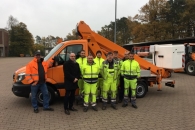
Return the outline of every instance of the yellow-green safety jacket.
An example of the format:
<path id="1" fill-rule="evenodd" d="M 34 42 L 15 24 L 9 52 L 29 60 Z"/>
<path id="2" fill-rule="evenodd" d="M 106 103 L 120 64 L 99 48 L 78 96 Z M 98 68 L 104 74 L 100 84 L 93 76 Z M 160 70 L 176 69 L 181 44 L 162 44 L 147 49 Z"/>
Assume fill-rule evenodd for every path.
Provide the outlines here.
<path id="1" fill-rule="evenodd" d="M 121 68 L 123 62 L 124 61 L 119 58 L 114 58 L 114 60 L 118 62 Z"/>
<path id="2" fill-rule="evenodd" d="M 134 60 L 125 60 L 122 65 L 121 70 L 121 75 L 125 77 L 124 78 L 131 80 L 136 78 L 139 77 L 140 77 L 140 67 L 138 62 Z"/>
<path id="3" fill-rule="evenodd" d="M 101 58 L 96 57 L 94 60 L 94 62 L 98 65 L 99 65 L 100 68 L 102 64 L 102 63 L 104 60 L 105 59 Z"/>
<path id="4" fill-rule="evenodd" d="M 102 75 L 103 79 L 108 79 L 106 78 L 110 77 L 111 74 L 114 80 L 116 80 L 120 73 L 120 67 L 119 62 L 118 62 L 115 60 L 111 61 L 113 62 L 113 68 L 111 69 L 109 69 L 109 64 L 108 60 L 105 60 L 102 64 L 100 71 L 101 75 Z"/>
<path id="5" fill-rule="evenodd" d="M 84 58 L 80 57 L 75 61 L 79 64 L 81 70 L 82 66 L 83 65 L 87 63 L 87 58 L 85 56 Z"/>
<path id="6" fill-rule="evenodd" d="M 81 70 L 82 76 L 84 81 L 91 84 L 96 83 L 97 83 L 98 79 L 98 75 L 100 72 L 100 68 L 94 61 L 92 65 L 87 63 L 88 64 L 85 64 L 83 65 Z"/>
<path id="7" fill-rule="evenodd" d="M 102 63 L 104 60 L 105 59 L 101 58 L 96 57 L 94 60 L 95 63 L 100 67 L 101 67 Z M 101 78 L 102 78 L 101 74 L 99 74 L 98 77 Z"/>

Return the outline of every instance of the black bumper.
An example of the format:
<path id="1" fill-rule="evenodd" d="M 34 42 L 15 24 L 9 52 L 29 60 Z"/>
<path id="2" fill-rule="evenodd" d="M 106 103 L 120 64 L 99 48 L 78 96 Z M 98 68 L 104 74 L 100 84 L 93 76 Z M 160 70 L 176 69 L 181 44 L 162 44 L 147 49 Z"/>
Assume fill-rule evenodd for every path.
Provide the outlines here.
<path id="1" fill-rule="evenodd" d="M 21 83 L 14 83 L 12 88 L 12 92 L 17 96 L 22 97 L 27 97 L 28 99 L 31 89 L 30 85 L 25 85 Z"/>

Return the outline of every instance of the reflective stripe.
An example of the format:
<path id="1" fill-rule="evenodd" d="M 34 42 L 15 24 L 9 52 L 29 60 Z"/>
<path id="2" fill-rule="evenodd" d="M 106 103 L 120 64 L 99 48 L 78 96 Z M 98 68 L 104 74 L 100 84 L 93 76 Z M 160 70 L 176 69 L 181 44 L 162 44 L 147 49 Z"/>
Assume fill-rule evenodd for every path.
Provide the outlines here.
<path id="1" fill-rule="evenodd" d="M 136 97 L 131 97 L 131 100 L 136 100 Z"/>
<path id="2" fill-rule="evenodd" d="M 102 98 L 103 103 L 104 102 L 107 102 L 107 99 Z"/>
<path id="3" fill-rule="evenodd" d="M 32 74 L 25 74 L 25 76 L 30 76 Z"/>
<path id="4" fill-rule="evenodd" d="M 99 73 L 85 73 L 82 75 L 97 75 Z"/>
<path id="5" fill-rule="evenodd" d="M 116 99 L 112 99 L 111 102 L 116 102 Z"/>
<path id="6" fill-rule="evenodd" d="M 98 80 L 99 79 L 95 80 L 88 80 L 84 79 L 85 82 L 89 82 L 96 83 Z"/>
<path id="7" fill-rule="evenodd" d="M 114 71 L 110 71 L 109 73 L 114 73 Z"/>
<path id="8" fill-rule="evenodd" d="M 128 96 L 124 96 L 124 99 L 128 99 Z"/>
<path id="9" fill-rule="evenodd" d="M 38 74 L 31 74 L 31 76 L 38 76 Z"/>
<path id="10" fill-rule="evenodd" d="M 92 102 L 91 105 L 92 106 L 96 106 L 96 103 Z"/>
<path id="11" fill-rule="evenodd" d="M 84 106 L 88 107 L 89 104 L 88 103 L 84 103 Z"/>
<path id="12" fill-rule="evenodd" d="M 83 76 L 98 76 L 98 74 L 83 74 Z"/>

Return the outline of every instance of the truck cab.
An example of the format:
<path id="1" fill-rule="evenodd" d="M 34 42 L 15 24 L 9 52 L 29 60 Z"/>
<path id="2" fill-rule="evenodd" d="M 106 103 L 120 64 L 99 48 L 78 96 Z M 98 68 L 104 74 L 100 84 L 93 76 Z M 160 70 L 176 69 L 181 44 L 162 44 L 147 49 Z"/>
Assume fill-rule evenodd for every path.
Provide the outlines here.
<path id="1" fill-rule="evenodd" d="M 69 54 L 72 53 L 78 54 L 81 50 L 85 50 L 86 51 L 86 55 L 88 55 L 88 45 L 87 40 L 73 40 L 71 41 L 63 42 L 56 45 L 44 59 L 48 64 L 51 63 L 53 63 L 51 67 L 48 70 L 47 75 L 48 73 L 48 79 L 47 77 L 46 83 L 48 87 L 49 95 L 50 99 L 50 103 L 52 103 L 55 99 L 55 95 L 57 94 L 61 97 L 65 96 L 64 82 L 63 63 L 68 60 L 69 60 Z M 25 78 L 26 67 L 23 67 L 14 72 L 13 77 L 13 84 L 12 91 L 15 95 L 20 97 L 24 97 L 28 98 L 30 94 L 30 83 L 29 85 Z M 39 104 L 42 104 L 43 100 L 41 91 L 39 91 L 37 95 L 37 99 Z M 75 94 L 78 95 L 78 89 Z M 56 63 L 57 61 L 57 65 Z"/>

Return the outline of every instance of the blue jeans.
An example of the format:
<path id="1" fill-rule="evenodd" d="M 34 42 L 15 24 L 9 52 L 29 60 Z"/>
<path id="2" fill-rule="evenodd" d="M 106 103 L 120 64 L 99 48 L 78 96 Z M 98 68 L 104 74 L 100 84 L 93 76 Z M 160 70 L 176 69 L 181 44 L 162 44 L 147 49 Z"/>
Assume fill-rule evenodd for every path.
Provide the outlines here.
<path id="1" fill-rule="evenodd" d="M 46 84 L 45 83 L 43 84 L 38 84 L 34 86 L 31 85 L 31 99 L 32 105 L 34 109 L 38 109 L 37 101 L 36 96 L 39 89 L 40 89 L 43 95 L 43 107 L 45 108 L 49 108 L 49 99 L 48 90 Z"/>

